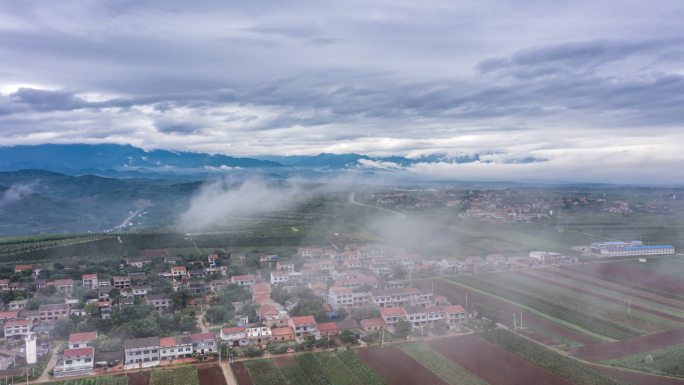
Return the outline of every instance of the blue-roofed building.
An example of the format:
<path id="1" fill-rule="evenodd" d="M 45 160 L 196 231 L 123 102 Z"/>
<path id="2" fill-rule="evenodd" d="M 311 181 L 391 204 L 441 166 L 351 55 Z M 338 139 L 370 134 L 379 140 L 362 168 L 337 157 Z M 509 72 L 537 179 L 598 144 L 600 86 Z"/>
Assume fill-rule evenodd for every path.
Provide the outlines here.
<path id="1" fill-rule="evenodd" d="M 608 247 L 599 249 L 602 256 L 607 256 L 611 257 L 616 256 L 638 256 L 661 255 L 667 255 L 676 253 L 674 247 L 670 245 L 655 245 L 651 246 L 638 246 L 616 247 Z"/>

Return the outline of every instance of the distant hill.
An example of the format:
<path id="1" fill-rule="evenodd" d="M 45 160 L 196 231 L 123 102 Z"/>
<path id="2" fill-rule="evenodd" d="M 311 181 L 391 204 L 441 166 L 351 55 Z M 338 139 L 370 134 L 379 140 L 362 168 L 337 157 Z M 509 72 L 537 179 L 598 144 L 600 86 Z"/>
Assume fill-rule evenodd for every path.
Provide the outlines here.
<path id="1" fill-rule="evenodd" d="M 136 217 L 124 228 L 129 229 L 145 227 L 162 227 L 172 225 L 178 213 L 186 209 L 189 199 L 199 186 L 201 182 L 186 182 L 169 179 L 160 180 L 144 179 L 123 179 L 107 178 L 93 175 L 73 176 L 41 170 L 23 170 L 14 172 L 0 172 L 0 236 L 46 233 L 99 232 L 113 229 L 121 224 L 130 215 L 140 210 L 141 215 Z"/>
<path id="2" fill-rule="evenodd" d="M 112 170 L 118 172 L 167 173 L 190 172 L 207 172 L 215 170 L 222 170 L 253 168 L 281 168 L 286 167 L 278 162 L 248 158 L 237 158 L 224 155 L 215 155 L 203 153 L 185 152 L 175 152 L 163 150 L 154 150 L 148 151 L 128 145 L 104 144 L 89 145 L 85 144 L 43 144 L 45 145 L 0 147 L 0 171 L 14 171 L 22 169 L 38 169 L 75 174 Z"/>
<path id="3" fill-rule="evenodd" d="M 449 156 L 445 154 L 432 154 L 414 158 L 409 158 L 401 156 L 377 157 L 353 153 L 341 154 L 322 153 L 314 156 L 257 156 L 258 159 L 274 161 L 287 166 L 302 168 L 306 168 L 338 170 L 362 166 L 371 166 L 375 163 L 378 167 L 384 165 L 388 167 L 406 167 L 420 163 L 469 163 L 480 161 L 480 154 L 453 156 Z M 368 161 L 366 164 L 362 161 Z"/>

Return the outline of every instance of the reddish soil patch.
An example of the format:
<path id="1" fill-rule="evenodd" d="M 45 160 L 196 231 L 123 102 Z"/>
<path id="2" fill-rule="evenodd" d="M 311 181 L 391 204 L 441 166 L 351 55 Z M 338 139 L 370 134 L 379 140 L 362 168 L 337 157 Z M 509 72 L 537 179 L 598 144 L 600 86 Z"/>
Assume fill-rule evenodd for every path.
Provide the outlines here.
<path id="1" fill-rule="evenodd" d="M 226 380 L 220 367 L 216 366 L 210 366 L 208 367 L 202 367 L 198 368 L 198 376 L 200 385 L 227 385 Z"/>
<path id="2" fill-rule="evenodd" d="M 633 385 L 684 385 L 684 379 L 679 379 L 660 376 L 653 374 L 632 372 L 618 369 L 608 368 L 598 368 L 615 378 L 625 381 Z"/>
<path id="3" fill-rule="evenodd" d="M 544 330 L 550 334 L 558 335 L 578 342 L 584 345 L 596 344 L 599 340 L 576 331 L 564 327 L 552 321 L 536 316 L 525 310 L 491 296 L 475 292 L 447 282 L 438 280 L 434 282 L 435 292 L 444 295 L 453 303 L 459 303 L 464 294 L 468 291 L 469 304 L 474 303 L 476 308 L 478 304 L 488 308 L 494 308 L 507 317 L 499 317 L 495 314 L 487 314 L 498 322 L 512 327 L 512 314 L 515 313 L 525 312 L 525 325 Z M 549 337 L 545 337 L 538 342 L 545 343 Z M 534 335 L 530 338 L 537 340 Z"/>
<path id="4" fill-rule="evenodd" d="M 237 381 L 238 385 L 253 385 L 252 380 L 243 362 L 234 362 L 231 366 L 233 373 Z"/>
<path id="5" fill-rule="evenodd" d="M 613 263 L 608 263 L 588 264 L 566 267 L 570 270 L 589 274 L 596 277 L 625 284 L 627 286 L 635 286 L 647 290 L 652 287 L 657 293 L 668 294 L 676 298 L 684 292 L 684 280 L 679 278 L 647 271 L 643 271 L 628 265 L 623 262 L 617 262 Z"/>
<path id="6" fill-rule="evenodd" d="M 148 370 L 147 372 L 143 372 L 131 373 L 127 374 L 129 379 L 128 384 L 131 385 L 148 385 L 149 383 L 150 377 L 150 373 Z"/>
<path id="7" fill-rule="evenodd" d="M 651 301 L 677 309 L 684 310 L 684 302 L 662 296 L 652 293 L 599 279 L 595 277 L 566 269 L 550 269 L 545 271 L 555 276 L 560 276 L 577 281 L 588 283 L 592 285 L 612 290 L 633 296 L 642 299 Z"/>
<path id="8" fill-rule="evenodd" d="M 275 362 L 277 366 L 281 367 L 291 365 L 297 365 L 297 362 L 294 356 L 279 356 L 275 358 Z"/>
<path id="9" fill-rule="evenodd" d="M 448 385 L 441 378 L 414 360 L 397 348 L 388 348 L 371 347 L 363 349 L 359 349 L 356 351 L 363 360 L 368 363 L 371 368 L 383 377 L 384 380 L 390 385 L 411 385 L 415 384 Z"/>
<path id="10" fill-rule="evenodd" d="M 541 368 L 535 366 L 529 362 L 497 347 L 475 336 L 469 335 L 468 336 L 448 338 L 429 343 L 428 345 L 492 385 L 525 385 L 534 384 L 557 385 L 572 385 L 571 383 Z"/>
<path id="11" fill-rule="evenodd" d="M 528 277 L 560 287 L 574 292 L 583 294 L 609 302 L 622 305 L 626 305 L 625 300 L 596 292 L 591 290 L 580 288 L 575 285 L 564 282 L 555 277 L 550 277 L 539 271 L 522 271 L 518 274 Z M 684 322 L 684 318 L 680 317 L 664 312 L 656 310 L 636 304 L 632 304 L 631 308 L 672 321 Z"/>
<path id="12" fill-rule="evenodd" d="M 585 346 L 567 350 L 571 353 L 588 361 L 603 361 L 646 352 L 666 347 L 684 343 L 684 328 L 679 328 L 643 336 L 636 337 L 620 341 L 597 344 L 590 346 Z"/>

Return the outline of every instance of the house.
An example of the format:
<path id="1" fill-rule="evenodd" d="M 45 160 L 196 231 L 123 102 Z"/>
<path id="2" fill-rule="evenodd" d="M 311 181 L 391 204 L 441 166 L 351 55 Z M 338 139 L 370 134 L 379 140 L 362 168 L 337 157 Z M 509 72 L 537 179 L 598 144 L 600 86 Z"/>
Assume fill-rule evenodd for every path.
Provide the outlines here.
<path id="1" fill-rule="evenodd" d="M 26 308 L 19 311 L 19 318 L 27 319 L 32 321 L 37 322 L 40 320 L 40 314 L 38 310 L 27 310 Z"/>
<path id="2" fill-rule="evenodd" d="M 34 272 L 34 266 L 29 264 L 24 264 L 20 265 L 16 265 L 14 271 L 16 273 L 20 273 L 24 271 L 29 271 Z M 35 274 L 33 275 L 39 275 L 37 274 L 33 273 Z"/>
<path id="3" fill-rule="evenodd" d="M 260 256 L 260 262 L 263 263 L 268 263 L 277 261 L 281 258 L 277 255 L 264 255 Z"/>
<path id="4" fill-rule="evenodd" d="M 8 309 L 11 310 L 20 310 L 25 308 L 28 301 L 26 300 L 13 300 L 8 303 Z"/>
<path id="5" fill-rule="evenodd" d="M 230 280 L 232 284 L 236 284 L 239 286 L 250 286 L 256 283 L 256 278 L 255 276 L 251 274 L 246 274 L 248 275 L 241 275 L 231 276 Z"/>
<path id="6" fill-rule="evenodd" d="M 271 288 L 269 284 L 262 282 L 258 283 L 256 283 L 250 286 L 249 289 L 253 299 L 255 299 L 259 297 L 264 296 L 270 297 L 271 292 Z"/>
<path id="7" fill-rule="evenodd" d="M 217 293 L 226 288 L 230 285 L 230 282 L 224 279 L 220 279 L 216 280 L 212 280 L 209 284 L 210 289 L 213 293 Z"/>
<path id="8" fill-rule="evenodd" d="M 19 317 L 20 311 L 18 310 L 12 310 L 8 311 L 4 311 L 0 312 L 0 322 L 4 322 L 9 320 L 18 319 Z"/>
<path id="9" fill-rule="evenodd" d="M 171 269 L 171 274 L 173 279 L 178 280 L 182 280 L 187 274 L 187 270 L 185 266 L 172 266 Z"/>
<path id="10" fill-rule="evenodd" d="M 442 306 L 428 306 L 423 309 L 427 315 L 427 322 L 432 325 L 445 320 L 446 316 Z"/>
<path id="11" fill-rule="evenodd" d="M 450 324 L 456 324 L 465 321 L 467 318 L 467 313 L 465 309 L 460 305 L 450 305 L 448 306 L 444 306 L 443 309 L 445 313 L 445 317 L 446 321 Z"/>
<path id="12" fill-rule="evenodd" d="M 192 270 L 188 270 L 187 275 L 192 279 L 204 278 L 206 275 L 205 271 L 202 269 L 190 269 Z"/>
<path id="13" fill-rule="evenodd" d="M 82 277 L 82 285 L 89 288 L 93 289 L 97 289 L 99 287 L 99 283 L 97 274 L 83 274 Z"/>
<path id="14" fill-rule="evenodd" d="M 318 324 L 318 330 L 319 332 L 321 337 L 331 338 L 332 337 L 338 334 L 339 334 L 340 329 L 339 331 L 337 324 L 334 322 L 324 322 L 326 323 L 322 323 Z"/>
<path id="15" fill-rule="evenodd" d="M 146 273 L 144 272 L 132 272 L 128 274 L 131 284 L 140 283 L 144 282 L 146 279 Z"/>
<path id="16" fill-rule="evenodd" d="M 62 360 L 58 362 L 54 369 L 54 376 L 57 378 L 68 376 L 72 376 L 92 374 L 94 366 L 94 347 L 82 347 L 80 348 L 73 348 L 65 349 L 62 356 Z"/>
<path id="17" fill-rule="evenodd" d="M 8 279 L 0 279 L 0 291 L 8 291 L 10 282 Z"/>
<path id="18" fill-rule="evenodd" d="M 190 336 L 185 335 L 183 336 L 173 336 L 160 338 L 160 360 L 172 360 L 190 357 L 193 353 L 192 348 L 192 342 Z"/>
<path id="19" fill-rule="evenodd" d="M 291 272 L 295 271 L 295 266 L 293 262 L 287 261 L 280 261 L 276 263 L 276 268 L 278 271 Z"/>
<path id="20" fill-rule="evenodd" d="M 332 286 L 329 291 L 329 303 L 334 309 L 343 308 L 348 309 L 352 308 L 367 307 L 371 302 L 371 294 L 367 292 L 355 292 L 353 289 L 345 287 L 340 287 Z"/>
<path id="21" fill-rule="evenodd" d="M 203 281 L 197 280 L 192 280 L 187 283 L 188 290 L 192 293 L 195 294 L 204 294 L 210 291 L 210 289 L 208 285 Z"/>
<path id="22" fill-rule="evenodd" d="M 381 318 L 370 318 L 368 319 L 362 319 L 360 322 L 360 326 L 363 331 L 367 332 L 378 331 L 385 328 L 385 323 L 383 319 Z"/>
<path id="23" fill-rule="evenodd" d="M 376 290 L 371 291 L 372 302 L 379 308 L 386 307 L 398 307 L 411 305 L 418 306 L 426 306 L 432 303 L 432 293 L 423 293 L 417 288 L 402 288 L 398 289 Z"/>
<path id="24" fill-rule="evenodd" d="M 245 346 L 249 344 L 247 337 L 246 328 L 242 327 L 233 327 L 229 328 L 225 328 L 221 329 L 220 334 L 220 340 L 227 342 L 231 346 L 236 347 L 241 346 Z"/>
<path id="25" fill-rule="evenodd" d="M 87 347 L 92 346 L 97 337 L 97 332 L 94 331 L 92 332 L 71 333 L 69 336 L 69 349 L 73 349 Z"/>
<path id="26" fill-rule="evenodd" d="M 310 316 L 304 316 L 294 317 L 290 318 L 288 324 L 293 328 L 295 335 L 295 340 L 300 343 L 308 339 L 313 339 L 318 340 L 320 337 L 314 317 L 309 315 Z"/>
<path id="27" fill-rule="evenodd" d="M 41 322 L 49 322 L 57 320 L 59 318 L 68 317 L 70 313 L 70 305 L 66 304 L 47 304 L 39 305 L 39 318 Z"/>
<path id="28" fill-rule="evenodd" d="M 165 312 L 169 310 L 172 305 L 172 300 L 167 296 L 163 294 L 159 294 L 155 295 L 147 295 L 145 298 L 147 304 L 152 306 L 159 312 Z"/>
<path id="29" fill-rule="evenodd" d="M 334 321 L 340 333 L 341 332 L 348 330 L 353 332 L 356 334 L 360 329 L 359 324 L 353 319 L 347 319 L 343 320 Z"/>
<path id="30" fill-rule="evenodd" d="M 252 327 L 250 328 L 246 328 L 245 330 L 249 344 L 264 345 L 268 344 L 272 338 L 272 330 L 266 327 Z"/>
<path id="31" fill-rule="evenodd" d="M 266 304 L 259 307 L 257 310 L 258 315 L 260 319 L 265 325 L 265 326 L 270 328 L 275 327 L 282 327 L 288 325 L 289 317 L 287 311 L 281 310 L 276 309 L 274 306 Z"/>
<path id="32" fill-rule="evenodd" d="M 152 337 L 128 339 L 124 341 L 124 369 L 144 368 L 158 366 L 160 362 L 160 337 Z"/>
<path id="33" fill-rule="evenodd" d="M 286 342 L 295 340 L 295 335 L 293 330 L 289 325 L 284 327 L 277 327 L 271 329 L 272 335 L 272 341 L 279 342 Z"/>
<path id="34" fill-rule="evenodd" d="M 147 257 L 141 257 L 139 258 L 130 258 L 126 259 L 126 264 L 130 266 L 141 268 L 146 264 L 148 264 L 152 262 L 151 258 Z"/>
<path id="35" fill-rule="evenodd" d="M 57 293 L 62 294 L 68 297 L 72 296 L 73 290 L 73 279 L 59 279 L 57 280 L 51 281 L 47 283 L 47 286 L 54 286 Z"/>
<path id="36" fill-rule="evenodd" d="M 151 288 L 149 285 L 136 285 L 138 286 L 134 286 L 130 289 L 134 297 L 142 297 L 146 296 L 148 292 Z"/>
<path id="37" fill-rule="evenodd" d="M 209 254 L 207 258 L 210 267 L 215 267 L 217 266 L 217 262 L 219 258 L 219 255 L 215 253 L 211 254 Z"/>
<path id="38" fill-rule="evenodd" d="M 22 338 L 27 335 L 30 331 L 32 326 L 32 320 L 24 319 L 16 320 L 9 320 L 4 323 L 3 327 L 4 331 L 5 339 L 18 339 Z"/>
<path id="39" fill-rule="evenodd" d="M 270 273 L 270 281 L 271 285 L 275 285 L 287 283 L 289 280 L 289 273 L 284 271 L 274 271 Z"/>
<path id="40" fill-rule="evenodd" d="M 113 286 L 118 289 L 129 289 L 131 286 L 131 280 L 129 276 L 114 276 L 113 279 Z"/>
<path id="41" fill-rule="evenodd" d="M 379 309 L 381 314 L 381 317 L 385 323 L 388 327 L 392 327 L 401 319 L 406 319 L 406 313 L 402 307 L 384 307 Z"/>
<path id="42" fill-rule="evenodd" d="M 215 352 L 217 352 L 217 346 L 214 333 L 198 333 L 190 335 L 190 338 L 192 343 L 193 353 L 204 354 Z"/>

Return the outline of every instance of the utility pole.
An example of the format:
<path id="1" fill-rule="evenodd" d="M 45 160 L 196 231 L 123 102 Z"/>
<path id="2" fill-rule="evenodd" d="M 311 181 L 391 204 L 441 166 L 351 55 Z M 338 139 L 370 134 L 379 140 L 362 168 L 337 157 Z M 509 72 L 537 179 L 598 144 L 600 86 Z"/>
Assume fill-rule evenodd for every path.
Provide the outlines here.
<path id="1" fill-rule="evenodd" d="M 513 313 L 514 327 L 515 330 L 517 328 L 517 324 L 516 313 Z"/>
<path id="2" fill-rule="evenodd" d="M 628 300 L 628 311 L 627 311 L 629 315 L 631 312 L 631 300 Z"/>
<path id="3" fill-rule="evenodd" d="M 523 327 L 523 314 L 521 311 L 520 316 L 520 329 L 524 328 Z"/>
<path id="4" fill-rule="evenodd" d="M 468 293 L 466 290 L 465 295 L 465 308 L 467 314 L 468 308 Z"/>
<path id="5" fill-rule="evenodd" d="M 384 348 L 384 328 L 385 327 L 381 328 L 381 348 Z"/>

